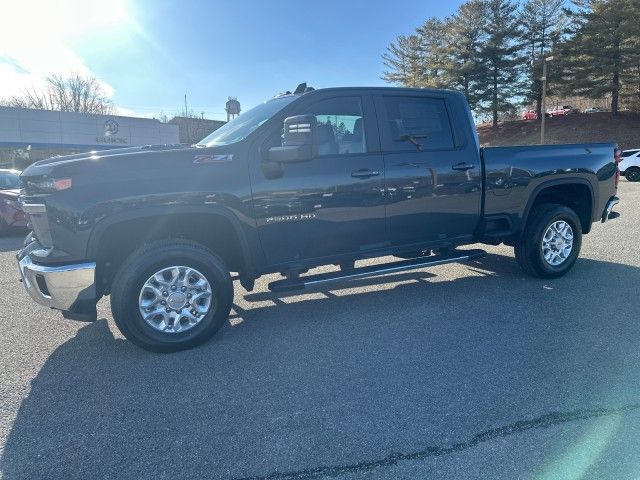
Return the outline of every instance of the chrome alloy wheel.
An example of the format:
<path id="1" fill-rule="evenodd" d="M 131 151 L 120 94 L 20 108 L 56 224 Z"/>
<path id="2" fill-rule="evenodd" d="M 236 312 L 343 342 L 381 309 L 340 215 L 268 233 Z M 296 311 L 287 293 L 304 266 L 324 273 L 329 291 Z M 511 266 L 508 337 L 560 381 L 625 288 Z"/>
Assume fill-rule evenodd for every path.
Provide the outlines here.
<path id="1" fill-rule="evenodd" d="M 184 332 L 199 324 L 209 311 L 213 302 L 213 292 L 210 284 L 204 275 L 195 269 L 184 266 L 170 266 L 155 273 L 144 283 L 139 296 L 139 311 L 146 323 L 156 330 L 165 333 L 179 333 Z"/>
<path id="2" fill-rule="evenodd" d="M 542 252 L 545 260 L 549 265 L 558 266 L 565 262 L 571 254 L 573 247 L 573 231 L 571 226 L 563 220 L 559 220 L 552 223 L 545 232 L 542 241 Z"/>

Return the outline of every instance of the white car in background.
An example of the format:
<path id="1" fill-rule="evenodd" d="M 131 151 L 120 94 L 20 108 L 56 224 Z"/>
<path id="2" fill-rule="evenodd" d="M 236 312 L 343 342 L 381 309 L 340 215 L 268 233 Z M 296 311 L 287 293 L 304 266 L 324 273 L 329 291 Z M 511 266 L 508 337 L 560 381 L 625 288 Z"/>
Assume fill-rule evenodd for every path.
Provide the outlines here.
<path id="1" fill-rule="evenodd" d="M 623 151 L 622 161 L 619 163 L 619 167 L 621 174 L 625 176 L 628 180 L 632 182 L 636 182 L 640 181 L 640 149 L 634 149 L 632 150 L 627 150 Z"/>

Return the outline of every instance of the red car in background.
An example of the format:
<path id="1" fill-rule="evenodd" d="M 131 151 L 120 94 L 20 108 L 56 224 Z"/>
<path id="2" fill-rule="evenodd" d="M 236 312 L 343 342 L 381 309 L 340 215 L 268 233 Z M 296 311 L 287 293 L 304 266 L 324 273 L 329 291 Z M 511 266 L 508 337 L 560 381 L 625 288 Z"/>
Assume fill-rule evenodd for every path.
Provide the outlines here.
<path id="1" fill-rule="evenodd" d="M 564 116 L 572 114 L 580 113 L 580 110 L 572 107 L 568 105 L 562 106 L 557 106 L 547 112 L 548 115 L 552 117 L 559 116 Z"/>
<path id="2" fill-rule="evenodd" d="M 522 120 L 526 121 L 529 120 L 536 120 L 537 118 L 537 114 L 535 110 L 524 110 L 522 114 Z"/>
<path id="3" fill-rule="evenodd" d="M 0 169 L 0 236 L 13 229 L 26 228 L 26 221 L 25 216 L 18 203 L 20 184 L 19 176 L 20 172 L 15 170 L 6 170 Z"/>

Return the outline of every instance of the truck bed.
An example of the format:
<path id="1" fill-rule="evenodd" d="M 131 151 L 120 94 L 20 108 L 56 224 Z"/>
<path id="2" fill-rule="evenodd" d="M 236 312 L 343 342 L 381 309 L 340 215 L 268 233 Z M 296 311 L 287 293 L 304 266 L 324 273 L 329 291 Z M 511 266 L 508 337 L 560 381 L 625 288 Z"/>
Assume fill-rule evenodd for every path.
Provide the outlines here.
<path id="1" fill-rule="evenodd" d="M 589 193 L 592 199 L 592 207 L 589 215 L 592 221 L 597 221 L 607 202 L 615 193 L 615 186 L 611 179 L 617 172 L 614 156 L 616 145 L 608 143 L 545 145 L 496 147 L 481 147 L 481 156 L 485 173 L 484 218 L 489 221 L 495 217 L 504 218 L 515 231 L 519 228 L 521 219 L 525 217 L 531 201 L 536 197 L 536 192 L 547 186 L 557 185 L 561 188 L 562 183 L 569 180 L 574 184 L 584 185 L 585 192 Z"/>

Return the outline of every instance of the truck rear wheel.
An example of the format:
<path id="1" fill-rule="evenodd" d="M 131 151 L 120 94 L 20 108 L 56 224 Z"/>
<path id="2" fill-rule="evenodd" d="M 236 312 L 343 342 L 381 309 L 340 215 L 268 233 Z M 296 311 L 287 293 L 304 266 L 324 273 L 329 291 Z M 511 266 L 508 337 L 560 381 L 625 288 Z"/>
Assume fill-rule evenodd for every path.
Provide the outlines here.
<path id="1" fill-rule="evenodd" d="M 145 349 L 158 352 L 171 352 L 191 348 L 208 340 L 219 330 L 227 319 L 233 299 L 233 284 L 227 268 L 221 259 L 199 244 L 182 240 L 155 242 L 138 250 L 124 261 L 112 282 L 111 307 L 116 324 L 125 337 L 133 343 Z"/>
<path id="2" fill-rule="evenodd" d="M 573 210 L 563 205 L 553 204 L 542 204 L 534 208 L 530 215 L 521 239 L 515 244 L 515 253 L 516 259 L 521 267 L 527 274 L 541 278 L 557 278 L 568 272 L 573 266 L 578 257 L 581 246 L 582 233 L 580 220 Z"/>

